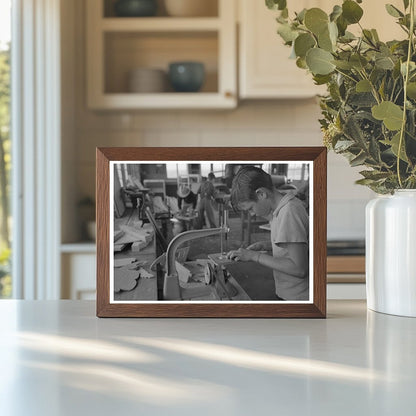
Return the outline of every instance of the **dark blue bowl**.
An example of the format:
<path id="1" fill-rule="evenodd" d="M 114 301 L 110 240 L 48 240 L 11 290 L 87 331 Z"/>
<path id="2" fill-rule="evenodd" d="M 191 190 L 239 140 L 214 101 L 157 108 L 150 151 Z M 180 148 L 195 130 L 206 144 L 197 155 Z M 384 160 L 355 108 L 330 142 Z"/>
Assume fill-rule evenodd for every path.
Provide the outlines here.
<path id="1" fill-rule="evenodd" d="M 147 17 L 156 15 L 157 9 L 157 4 L 156 0 L 119 0 L 114 4 L 115 15 L 122 17 Z"/>
<path id="2" fill-rule="evenodd" d="M 169 65 L 169 79 L 174 90 L 178 92 L 196 92 L 200 90 L 204 82 L 205 76 L 205 69 L 203 63 L 197 62 L 183 61 L 185 62 L 174 62 Z"/>

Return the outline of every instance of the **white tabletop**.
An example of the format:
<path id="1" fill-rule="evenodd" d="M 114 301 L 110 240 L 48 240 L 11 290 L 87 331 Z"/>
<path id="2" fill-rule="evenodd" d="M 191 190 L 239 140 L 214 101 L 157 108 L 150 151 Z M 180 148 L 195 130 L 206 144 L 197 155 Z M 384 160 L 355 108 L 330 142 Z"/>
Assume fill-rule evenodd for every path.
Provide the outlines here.
<path id="1" fill-rule="evenodd" d="M 77 301 L 36 302 L 24 301 L 0 301 L 0 415 L 8 416 L 123 415 L 275 415 L 416 415 L 416 319 L 395 317 L 367 311 L 362 301 L 333 301 L 328 304 L 328 320 L 204 319 L 99 319 L 95 317 L 95 302 Z"/>

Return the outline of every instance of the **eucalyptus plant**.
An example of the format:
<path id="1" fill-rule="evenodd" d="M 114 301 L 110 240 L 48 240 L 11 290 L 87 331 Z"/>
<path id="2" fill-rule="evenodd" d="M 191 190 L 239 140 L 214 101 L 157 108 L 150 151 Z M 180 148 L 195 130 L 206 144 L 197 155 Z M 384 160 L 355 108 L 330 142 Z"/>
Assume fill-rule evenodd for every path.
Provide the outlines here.
<path id="1" fill-rule="evenodd" d="M 364 12 L 361 6 L 362 0 L 345 0 L 328 13 L 319 8 L 303 9 L 290 18 L 286 0 L 266 0 L 266 5 L 271 9 L 278 10 L 278 33 L 287 45 L 291 47 L 297 66 L 310 72 L 315 83 L 319 85 L 326 84 L 327 94 L 319 98 L 323 117 L 320 121 L 325 145 L 336 152 L 347 157 L 351 166 L 366 166 L 360 173 L 364 177 L 356 182 L 382 194 L 390 193 L 399 188 L 416 189 L 416 70 L 414 40 L 415 29 L 414 16 L 414 0 L 403 0 L 403 7 L 400 9 L 390 4 L 383 6 L 404 32 L 404 39 L 382 42 L 375 29 L 362 28 L 360 22 Z M 356 36 L 349 29 L 353 25 L 357 25 Z"/>

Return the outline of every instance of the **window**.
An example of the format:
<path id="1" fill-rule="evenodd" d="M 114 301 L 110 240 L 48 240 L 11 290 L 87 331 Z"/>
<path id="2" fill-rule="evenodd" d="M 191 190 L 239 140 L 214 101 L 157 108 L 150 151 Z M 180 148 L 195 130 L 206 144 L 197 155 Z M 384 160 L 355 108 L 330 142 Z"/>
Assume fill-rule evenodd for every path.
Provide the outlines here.
<path id="1" fill-rule="evenodd" d="M 216 177 L 223 177 L 225 174 L 225 164 L 221 163 L 213 163 L 213 173 L 214 173 Z"/>
<path id="2" fill-rule="evenodd" d="M 288 179 L 293 180 L 308 180 L 309 178 L 309 166 L 306 164 L 289 164 L 287 173 Z"/>
<path id="3" fill-rule="evenodd" d="M 10 0 L 0 0 L 0 298 L 7 298 L 11 297 L 12 289 L 12 284 L 10 268 L 10 256 L 11 252 L 10 229 L 11 218 L 10 213 L 10 179 L 11 157 L 10 153 L 11 149 L 10 132 L 10 54 L 11 32 L 11 4 Z"/>
<path id="4" fill-rule="evenodd" d="M 208 175 L 212 170 L 212 164 L 210 163 L 201 163 L 201 176 L 205 177 L 209 176 Z"/>

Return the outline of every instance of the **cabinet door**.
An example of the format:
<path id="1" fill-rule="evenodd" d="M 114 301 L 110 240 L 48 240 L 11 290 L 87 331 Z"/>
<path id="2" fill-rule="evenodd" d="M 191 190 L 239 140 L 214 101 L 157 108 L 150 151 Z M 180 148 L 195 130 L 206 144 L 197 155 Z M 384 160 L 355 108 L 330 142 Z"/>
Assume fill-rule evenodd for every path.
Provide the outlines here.
<path id="1" fill-rule="evenodd" d="M 289 58 L 292 49 L 284 45 L 277 32 L 277 24 L 275 18 L 278 12 L 268 10 L 264 1 L 239 0 L 240 30 L 240 41 L 239 56 L 240 74 L 239 86 L 241 98 L 301 98 L 314 96 L 323 90 L 313 84 L 311 75 L 296 66 L 295 60 Z M 295 7 L 297 11 L 307 7 L 320 7 L 326 10 L 330 10 L 331 6 L 325 8 L 325 3 L 329 3 L 329 0 L 322 1 L 316 0 L 298 0 Z"/>
<path id="2" fill-rule="evenodd" d="M 66 253 L 62 255 L 61 261 L 62 269 L 62 298 L 76 300 L 91 300 L 95 299 L 96 285 L 96 255 L 92 253 Z"/>
<path id="3" fill-rule="evenodd" d="M 285 45 L 277 33 L 276 12 L 267 9 L 264 1 L 238 0 L 240 25 L 239 70 L 239 86 L 241 98 L 303 98 L 325 93 L 325 88 L 314 85 L 310 74 L 296 66 L 295 61 L 289 58 L 292 50 Z M 386 12 L 385 4 L 379 0 L 366 0 L 361 5 L 365 11 L 361 22 L 364 27 L 377 29 L 381 39 L 385 41 L 395 38 L 402 38 L 404 34 L 391 16 Z M 342 4 L 342 0 L 299 0 L 289 3 L 290 12 L 299 11 L 304 8 L 319 7 L 329 13 L 335 4 Z M 395 5 L 400 9 L 404 8 L 402 0 L 393 0 L 388 2 Z M 348 30 L 358 34 L 360 30 L 358 25 L 351 25 Z"/>

